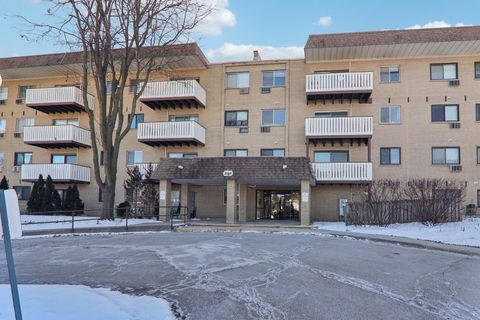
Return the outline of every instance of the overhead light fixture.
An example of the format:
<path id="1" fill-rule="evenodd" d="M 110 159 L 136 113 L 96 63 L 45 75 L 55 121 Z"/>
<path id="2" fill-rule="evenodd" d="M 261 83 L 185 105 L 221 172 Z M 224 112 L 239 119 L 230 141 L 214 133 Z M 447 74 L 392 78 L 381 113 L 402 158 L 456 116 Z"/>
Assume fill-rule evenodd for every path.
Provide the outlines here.
<path id="1" fill-rule="evenodd" d="M 282 166 L 283 171 L 284 170 L 288 167 L 285 163 L 283 166 Z"/>
<path id="2" fill-rule="evenodd" d="M 185 168 L 181 165 L 178 165 L 177 167 L 178 169 L 182 169 Z"/>

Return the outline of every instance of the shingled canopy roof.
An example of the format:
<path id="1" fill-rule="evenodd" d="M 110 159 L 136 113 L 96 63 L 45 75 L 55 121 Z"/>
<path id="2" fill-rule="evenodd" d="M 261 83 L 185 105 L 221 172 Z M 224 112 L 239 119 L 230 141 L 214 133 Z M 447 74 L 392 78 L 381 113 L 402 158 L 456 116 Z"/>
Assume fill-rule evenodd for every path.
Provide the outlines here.
<path id="1" fill-rule="evenodd" d="M 305 47 L 305 54 L 306 60 L 330 60 L 349 59 L 399 57 L 441 55 L 471 55 L 480 53 L 480 26 L 473 26 L 469 27 L 462 27 L 419 29 L 395 30 L 328 34 L 310 35 Z"/>
<path id="2" fill-rule="evenodd" d="M 310 180 L 312 185 L 315 183 L 314 177 L 311 171 L 309 159 L 305 157 L 204 157 L 200 158 L 183 159 L 169 158 L 164 158 L 160 160 L 157 168 L 152 177 L 157 180 L 166 179 L 171 180 L 175 183 L 186 183 L 202 185 L 225 185 L 227 178 L 235 179 L 240 183 L 245 183 L 258 187 L 280 187 L 285 188 L 289 187 L 296 188 L 300 187 L 300 180 Z M 233 171 L 232 177 L 224 177 L 224 171 Z"/>

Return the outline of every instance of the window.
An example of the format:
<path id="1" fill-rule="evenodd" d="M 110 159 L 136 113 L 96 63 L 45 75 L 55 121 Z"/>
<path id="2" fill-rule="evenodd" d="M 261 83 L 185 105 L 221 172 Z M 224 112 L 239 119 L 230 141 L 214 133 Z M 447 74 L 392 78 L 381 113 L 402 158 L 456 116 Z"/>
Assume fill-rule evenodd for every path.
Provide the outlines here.
<path id="1" fill-rule="evenodd" d="M 325 163 L 331 163 L 348 162 L 349 160 L 349 155 L 348 151 L 317 151 L 315 152 L 314 153 L 314 162 Z"/>
<path id="2" fill-rule="evenodd" d="M 382 83 L 400 82 L 400 73 L 399 66 L 386 66 L 380 68 L 380 78 Z"/>
<path id="3" fill-rule="evenodd" d="M 431 116 L 432 122 L 458 121 L 459 121 L 459 106 L 457 105 L 432 105 L 431 110 Z"/>
<path id="4" fill-rule="evenodd" d="M 315 117 L 318 118 L 327 118 L 344 117 L 348 117 L 348 112 L 346 111 L 329 112 L 325 111 L 318 111 L 320 112 L 315 112 Z"/>
<path id="5" fill-rule="evenodd" d="M 227 88 L 249 88 L 249 72 L 236 72 L 234 73 L 227 73 Z"/>
<path id="6" fill-rule="evenodd" d="M 33 126 L 34 124 L 34 118 L 21 118 L 16 120 L 16 129 L 15 133 L 23 133 L 24 131 L 24 127 L 27 126 Z"/>
<path id="7" fill-rule="evenodd" d="M 476 104 L 476 121 L 480 121 L 480 104 Z"/>
<path id="8" fill-rule="evenodd" d="M 2 152 L 0 152 L 0 167 L 3 167 L 4 163 L 4 153 Z"/>
<path id="9" fill-rule="evenodd" d="M 175 152 L 171 152 L 173 153 L 169 153 L 168 156 L 170 158 L 195 158 L 199 155 L 196 153 L 191 153 Z"/>
<path id="10" fill-rule="evenodd" d="M 248 156 L 248 150 L 246 149 L 225 149 L 224 152 L 224 156 L 227 157 L 244 157 Z"/>
<path id="11" fill-rule="evenodd" d="M 18 200 L 29 200 L 31 191 L 31 187 L 29 186 L 15 186 L 13 187 L 17 194 Z"/>
<path id="12" fill-rule="evenodd" d="M 262 110 L 262 126 L 284 126 L 286 123 L 285 109 L 269 109 L 265 110 Z"/>
<path id="13" fill-rule="evenodd" d="M 399 124 L 401 119 L 400 114 L 400 106 L 387 106 L 385 107 L 381 107 L 380 110 L 380 123 L 383 124 Z"/>
<path id="14" fill-rule="evenodd" d="M 0 87 L 0 101 L 4 101 L 8 99 L 8 88 L 6 87 Z"/>
<path id="15" fill-rule="evenodd" d="M 450 63 L 446 64 L 431 64 L 430 67 L 430 76 L 431 80 L 454 80 L 458 78 L 457 71 L 457 64 L 455 63 Z"/>
<path id="16" fill-rule="evenodd" d="M 32 152 L 15 152 L 14 157 L 14 164 L 15 166 L 19 166 L 23 164 L 31 164 L 32 162 Z"/>
<path id="17" fill-rule="evenodd" d="M 226 111 L 225 114 L 225 126 L 248 126 L 248 111 Z"/>
<path id="18" fill-rule="evenodd" d="M 129 93 L 132 94 L 140 91 L 144 81 L 143 79 L 131 79 L 130 82 L 129 89 Z"/>
<path id="19" fill-rule="evenodd" d="M 190 121 L 193 121 L 198 122 L 199 118 L 199 116 L 197 115 L 172 115 L 169 117 L 169 121 L 172 122 Z"/>
<path id="20" fill-rule="evenodd" d="M 480 62 L 475 62 L 474 73 L 475 71 L 475 79 L 480 79 Z"/>
<path id="21" fill-rule="evenodd" d="M 477 190 L 477 207 L 480 207 L 480 190 Z"/>
<path id="22" fill-rule="evenodd" d="M 18 89 L 18 94 L 17 98 L 20 99 L 24 100 L 26 97 L 26 93 L 28 89 L 33 89 L 36 87 L 32 85 L 27 85 L 29 86 L 19 86 Z"/>
<path id="23" fill-rule="evenodd" d="M 54 119 L 53 121 L 53 125 L 55 126 L 68 125 L 72 125 L 79 126 L 79 120 L 77 119 Z"/>
<path id="24" fill-rule="evenodd" d="M 261 149 L 261 156 L 274 157 L 284 157 L 285 155 L 285 149 Z"/>
<path id="25" fill-rule="evenodd" d="M 401 164 L 401 149 L 398 147 L 393 147 L 389 148 L 380 148 L 380 164 L 385 165 L 397 165 Z"/>
<path id="26" fill-rule="evenodd" d="M 127 165 L 133 165 L 142 163 L 143 159 L 143 151 L 127 151 Z"/>
<path id="27" fill-rule="evenodd" d="M 77 162 L 77 156 L 74 154 L 52 154 L 51 157 L 51 163 L 54 164 L 76 164 Z"/>
<path id="28" fill-rule="evenodd" d="M 112 81 L 106 81 L 106 94 L 109 95 L 112 93 Z"/>
<path id="29" fill-rule="evenodd" d="M 460 164 L 460 148 L 458 147 L 433 147 L 432 150 L 432 164 Z"/>
<path id="30" fill-rule="evenodd" d="M 279 70 L 277 71 L 263 71 L 263 87 L 281 87 L 286 85 L 286 74 L 285 70 Z"/>
<path id="31" fill-rule="evenodd" d="M 0 119 L 0 134 L 4 134 L 6 130 L 6 120 L 4 119 Z"/>
<path id="32" fill-rule="evenodd" d="M 480 164 L 480 147 L 477 146 L 476 152 L 477 154 L 477 164 Z"/>
<path id="33" fill-rule="evenodd" d="M 133 129 L 137 129 L 139 123 L 144 123 L 144 114 L 134 114 L 133 117 L 130 128 Z"/>

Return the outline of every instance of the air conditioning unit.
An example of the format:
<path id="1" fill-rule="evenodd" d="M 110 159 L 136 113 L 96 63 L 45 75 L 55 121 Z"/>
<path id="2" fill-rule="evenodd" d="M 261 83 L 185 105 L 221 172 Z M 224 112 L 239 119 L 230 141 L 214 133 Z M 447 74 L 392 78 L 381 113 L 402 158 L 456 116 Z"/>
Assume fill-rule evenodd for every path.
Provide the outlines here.
<path id="1" fill-rule="evenodd" d="M 21 166 L 17 165 L 15 166 L 13 166 L 12 171 L 15 172 L 20 172 L 21 170 Z"/>
<path id="2" fill-rule="evenodd" d="M 22 98 L 18 98 L 14 101 L 16 101 L 16 104 L 24 104 L 25 99 Z"/>
<path id="3" fill-rule="evenodd" d="M 249 94 L 249 88 L 240 88 L 239 92 L 241 93 L 239 94 Z"/>
<path id="4" fill-rule="evenodd" d="M 460 122 L 451 122 L 453 123 L 449 123 L 450 130 L 451 129 L 457 129 L 461 127 L 461 126 Z"/>
<path id="5" fill-rule="evenodd" d="M 449 82 L 449 86 L 453 87 L 454 86 L 459 86 L 460 84 L 460 80 L 456 79 L 458 80 L 450 80 Z"/>
<path id="6" fill-rule="evenodd" d="M 450 172 L 461 172 L 462 170 L 462 166 L 460 165 L 451 165 L 450 167 L 449 165 Z"/>
<path id="7" fill-rule="evenodd" d="M 14 135 L 15 138 L 21 138 L 23 135 L 23 133 L 21 132 L 15 132 Z"/>
<path id="8" fill-rule="evenodd" d="M 240 127 L 239 129 L 239 133 L 248 133 L 249 131 L 248 127 Z"/>
<path id="9" fill-rule="evenodd" d="M 261 126 L 260 129 L 262 130 L 259 130 L 263 133 L 267 133 L 270 132 L 270 127 L 268 126 Z"/>
<path id="10" fill-rule="evenodd" d="M 269 87 L 262 87 L 261 89 L 261 93 L 264 94 L 269 94 L 271 92 L 271 88 Z"/>

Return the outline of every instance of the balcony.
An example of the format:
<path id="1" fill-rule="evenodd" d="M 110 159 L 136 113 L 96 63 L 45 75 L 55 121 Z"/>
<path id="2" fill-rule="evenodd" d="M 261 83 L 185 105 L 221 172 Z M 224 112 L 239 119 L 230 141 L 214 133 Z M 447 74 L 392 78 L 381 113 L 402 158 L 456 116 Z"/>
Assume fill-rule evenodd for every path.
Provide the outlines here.
<path id="1" fill-rule="evenodd" d="M 74 164 L 25 164 L 21 166 L 21 181 L 33 182 L 37 181 L 41 173 L 45 179 L 49 174 L 53 181 L 57 183 L 90 183 L 90 169 L 91 168 Z"/>
<path id="2" fill-rule="evenodd" d="M 197 108 L 206 106 L 206 90 L 195 80 L 179 80 L 177 81 L 165 81 L 148 83 L 145 87 L 144 91 L 140 97 L 140 101 L 153 109 L 186 108 Z"/>
<path id="3" fill-rule="evenodd" d="M 305 136 L 310 140 L 332 139 L 337 138 L 370 138 L 373 133 L 373 117 L 338 117 L 334 118 L 307 118 L 305 121 Z"/>
<path id="4" fill-rule="evenodd" d="M 141 123 L 139 124 L 137 133 L 138 141 L 153 146 L 178 146 L 201 145 L 205 145 L 205 128 L 203 127 L 195 121 L 180 121 L 178 122 L 159 122 Z"/>
<path id="5" fill-rule="evenodd" d="M 49 113 L 56 113 L 79 112 L 85 111 L 86 105 L 84 102 L 82 90 L 72 86 L 73 87 L 38 88 L 40 89 L 28 89 L 26 93 L 26 106 L 48 114 Z M 87 98 L 90 109 L 93 109 L 94 103 L 94 97 L 88 93 Z"/>
<path id="6" fill-rule="evenodd" d="M 57 148 L 80 147 L 91 147 L 90 131 L 74 125 L 60 125 L 58 126 L 28 126 L 24 128 L 24 134 L 23 136 L 25 144 L 31 145 L 43 148 Z"/>
<path id="7" fill-rule="evenodd" d="M 350 102 L 357 99 L 360 103 L 364 103 L 368 102 L 373 89 L 373 72 L 349 72 L 347 73 L 337 73 L 315 74 L 306 76 L 306 89 L 307 103 L 320 101 L 325 104 L 328 101 L 334 102 L 339 100 L 343 103 L 346 100 Z"/>
<path id="8" fill-rule="evenodd" d="M 312 169 L 315 177 L 318 182 L 339 183 L 357 183 L 372 182 L 372 163 L 368 162 L 346 162 L 344 163 L 312 163 Z"/>

